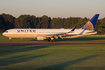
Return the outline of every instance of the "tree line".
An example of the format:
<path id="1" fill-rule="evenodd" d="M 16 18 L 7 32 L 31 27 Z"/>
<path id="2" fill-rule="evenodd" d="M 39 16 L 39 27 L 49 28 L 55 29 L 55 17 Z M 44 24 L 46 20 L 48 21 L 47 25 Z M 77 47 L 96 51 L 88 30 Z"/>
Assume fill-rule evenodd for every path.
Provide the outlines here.
<path id="1" fill-rule="evenodd" d="M 77 28 L 81 28 L 89 19 L 85 17 L 86 18 L 77 17 L 73 17 L 63 18 L 57 17 L 59 18 L 53 18 L 51 20 L 51 17 L 45 16 L 47 15 L 43 15 L 42 17 L 37 17 L 33 15 L 21 15 L 17 18 L 9 14 L 8 14 L 2 13 L 4 14 L 0 14 L 0 31 L 2 32 L 8 29 L 17 28 L 62 28 L 60 27 L 64 26 L 64 28 L 73 28 L 76 24 L 77 26 Z M 98 34 L 105 34 L 105 18 L 98 20 L 95 27 L 95 30 L 98 31 Z"/>

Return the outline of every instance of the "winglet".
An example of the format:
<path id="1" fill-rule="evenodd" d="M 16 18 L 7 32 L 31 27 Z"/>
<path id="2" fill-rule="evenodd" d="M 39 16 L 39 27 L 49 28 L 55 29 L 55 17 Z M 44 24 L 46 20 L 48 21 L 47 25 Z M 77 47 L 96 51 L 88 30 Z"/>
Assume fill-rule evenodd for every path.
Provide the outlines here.
<path id="1" fill-rule="evenodd" d="M 67 33 L 71 33 L 76 29 L 77 25 L 69 32 Z"/>
<path id="2" fill-rule="evenodd" d="M 60 28 L 63 29 L 65 27 L 63 26 Z"/>

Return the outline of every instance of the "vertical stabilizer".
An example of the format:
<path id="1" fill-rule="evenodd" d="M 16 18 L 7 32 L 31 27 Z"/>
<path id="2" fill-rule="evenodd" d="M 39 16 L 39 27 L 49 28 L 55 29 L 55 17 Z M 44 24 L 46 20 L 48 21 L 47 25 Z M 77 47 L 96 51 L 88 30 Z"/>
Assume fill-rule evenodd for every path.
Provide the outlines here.
<path id="1" fill-rule="evenodd" d="M 94 30 L 94 28 L 99 16 L 99 14 L 95 14 L 86 24 L 81 28 L 83 29 L 90 30 Z"/>

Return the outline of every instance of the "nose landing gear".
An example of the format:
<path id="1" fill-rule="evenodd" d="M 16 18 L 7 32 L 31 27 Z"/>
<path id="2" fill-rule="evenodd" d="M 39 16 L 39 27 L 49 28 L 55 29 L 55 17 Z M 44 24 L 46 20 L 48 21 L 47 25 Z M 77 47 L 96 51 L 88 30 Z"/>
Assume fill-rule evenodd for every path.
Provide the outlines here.
<path id="1" fill-rule="evenodd" d="M 9 40 L 11 43 L 12 39 L 11 41 L 12 38 L 10 36 Z"/>

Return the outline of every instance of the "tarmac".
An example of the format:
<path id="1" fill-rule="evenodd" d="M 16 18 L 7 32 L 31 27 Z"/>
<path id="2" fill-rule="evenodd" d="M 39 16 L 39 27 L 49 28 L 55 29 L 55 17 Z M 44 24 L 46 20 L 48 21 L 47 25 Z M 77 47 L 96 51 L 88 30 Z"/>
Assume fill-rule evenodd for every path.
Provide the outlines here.
<path id="1" fill-rule="evenodd" d="M 10 41 L 12 42 L 8 41 L 0 41 L 0 46 L 17 46 L 30 45 L 70 45 L 83 44 L 105 44 L 105 41 L 58 41 L 54 42 L 42 41 Z"/>

